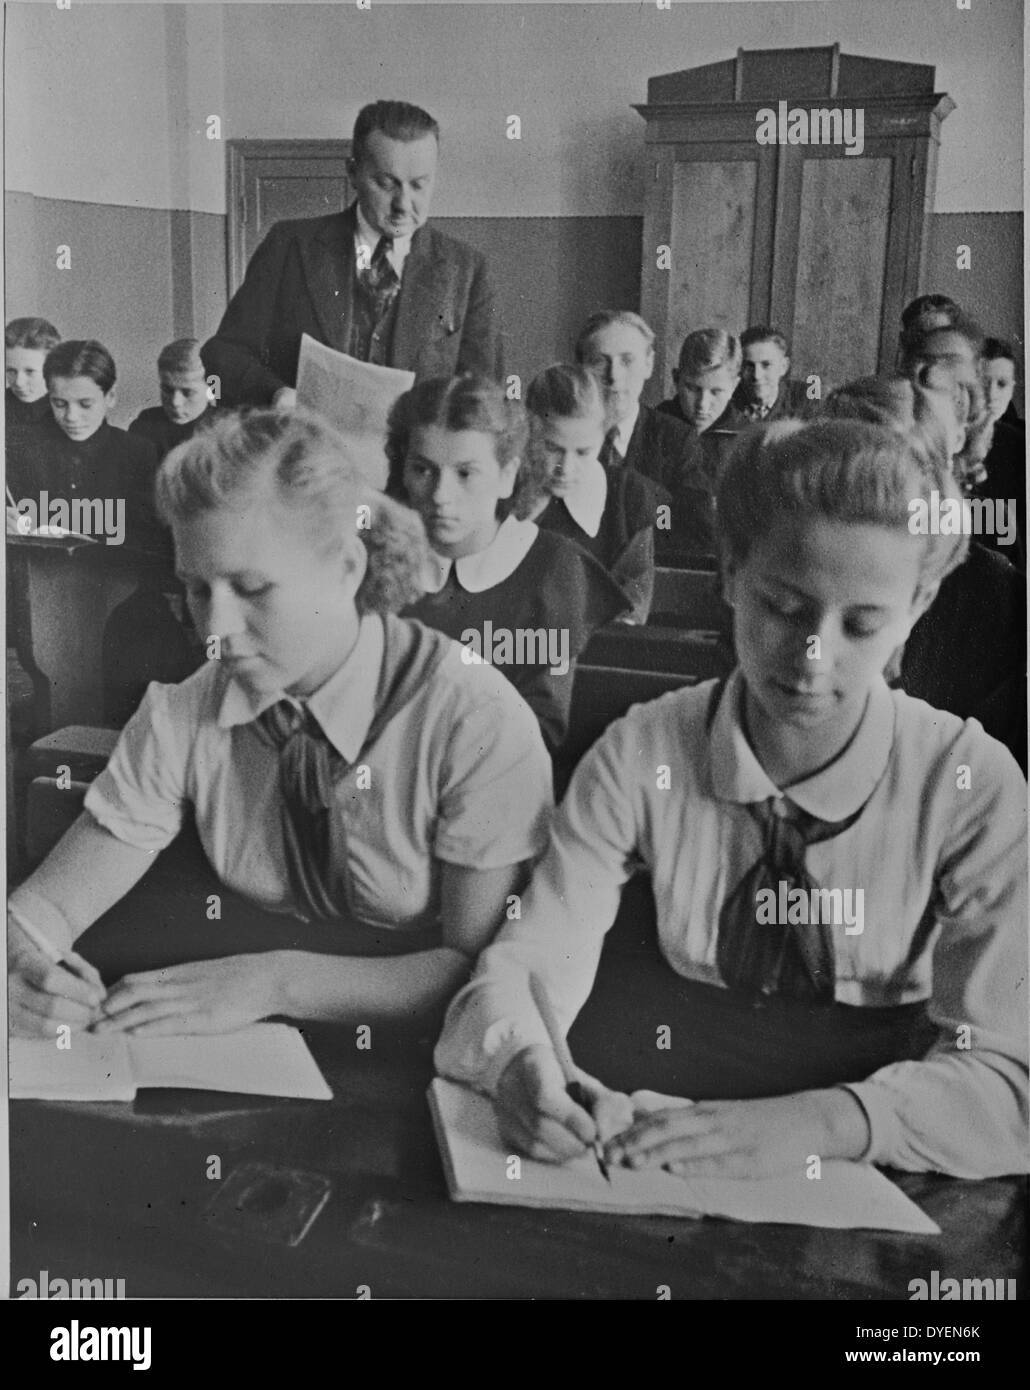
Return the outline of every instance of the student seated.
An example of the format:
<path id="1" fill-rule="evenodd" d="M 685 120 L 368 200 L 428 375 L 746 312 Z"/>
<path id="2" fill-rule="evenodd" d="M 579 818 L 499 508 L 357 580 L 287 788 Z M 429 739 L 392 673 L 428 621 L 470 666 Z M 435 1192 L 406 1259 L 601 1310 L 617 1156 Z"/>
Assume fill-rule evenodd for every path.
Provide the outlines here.
<path id="1" fill-rule="evenodd" d="M 162 349 L 157 361 L 161 406 L 145 408 L 129 426 L 130 433 L 151 441 L 162 458 L 174 447 L 192 437 L 199 424 L 211 418 L 214 408 L 210 398 L 203 364 L 200 357 L 198 339 L 184 338 L 172 342 Z"/>
<path id="2" fill-rule="evenodd" d="M 18 429 L 33 426 L 52 419 L 43 368 L 46 354 L 61 341 L 60 333 L 48 320 L 38 317 L 12 319 L 5 327 L 5 430 L 8 441 Z"/>
<path id="3" fill-rule="evenodd" d="M 633 607 L 619 620 L 644 624 L 650 610 L 654 585 L 654 530 L 657 502 L 654 485 L 635 470 L 603 465 L 598 458 L 605 435 L 605 404 L 596 377 L 584 367 L 557 364 L 540 373 L 529 386 L 526 399 L 530 427 L 525 484 L 520 487 L 515 516 L 573 540 L 596 559 L 620 585 Z"/>
<path id="4" fill-rule="evenodd" d="M 932 604 L 915 624 L 902 651 L 895 654 L 885 672 L 889 681 L 919 699 L 964 718 L 977 717 L 991 735 L 1006 745 L 1026 772 L 1026 619 L 1025 580 L 1004 556 L 1005 546 L 994 549 L 980 542 L 989 537 L 971 537 L 967 558 L 944 578 Z M 953 389 L 929 389 L 897 377 L 861 379 L 832 392 L 822 406 L 822 415 L 837 419 L 863 419 L 894 427 L 934 456 L 936 468 L 950 468 L 960 478 L 963 465 L 954 465 L 966 444 Z"/>
<path id="5" fill-rule="evenodd" d="M 1022 570 L 1026 570 L 1026 443 L 1024 422 L 1014 412 L 1012 399 L 1015 381 L 1015 361 L 1011 345 L 996 338 L 986 338 L 980 363 L 981 379 L 990 431 L 989 447 L 983 461 L 984 476 L 975 494 L 1015 507 L 1018 544 L 1007 556 Z"/>
<path id="6" fill-rule="evenodd" d="M 733 405 L 733 397 L 741 378 L 742 353 L 739 339 L 721 329 L 707 328 L 688 333 L 681 347 L 678 366 L 672 373 L 676 394 L 656 407 L 659 411 L 685 423 L 697 434 L 703 434 L 712 429 L 738 431 L 747 423 L 747 417 Z"/>
<path id="7" fill-rule="evenodd" d="M 798 417 L 805 413 L 807 404 L 805 385 L 789 380 L 790 358 L 787 340 L 779 330 L 766 325 L 748 327 L 740 336 L 742 359 L 741 379 L 733 397 L 733 404 L 748 420 L 770 423 L 783 419 Z"/>
<path id="8" fill-rule="evenodd" d="M 659 515 L 656 528 L 656 551 L 693 549 L 706 554 L 710 546 L 709 486 L 705 476 L 703 455 L 694 433 L 684 423 L 641 403 L 641 394 L 654 369 L 653 331 L 638 314 L 620 310 L 604 310 L 592 316 L 580 331 L 575 348 L 576 361 L 596 372 L 604 393 L 609 425 L 600 459 L 607 466 L 633 467 L 657 484 L 659 506 L 671 508 L 670 516 Z"/>
<path id="9" fill-rule="evenodd" d="M 541 845 L 549 812 L 551 768 L 532 713 L 497 671 L 466 666 L 457 643 L 392 613 L 413 594 L 424 542 L 414 517 L 372 490 L 348 460 L 346 443 L 314 417 L 258 411 L 223 419 L 171 453 L 159 471 L 157 504 L 174 534 L 177 568 L 213 660 L 180 685 L 152 685 L 104 771 L 88 790 L 84 813 L 35 873 L 11 895 L 9 915 L 10 1016 L 15 1033 L 51 1037 L 56 1024 L 137 1034 L 223 1032 L 275 1015 L 337 1023 L 403 1022 L 425 1027 L 464 979 Z M 17 925 L 24 918 L 63 950 L 131 888 L 175 837 L 191 807 L 206 856 L 224 885 L 264 909 L 306 920 L 308 949 L 264 950 L 130 974 L 105 991 L 95 971 L 73 955 L 74 973 L 44 959 Z"/>
<path id="10" fill-rule="evenodd" d="M 737 434 L 749 424 L 749 417 L 732 402 L 741 377 L 742 351 L 737 337 L 720 329 L 709 328 L 695 331 L 687 335 L 681 348 L 678 368 L 672 372 L 677 391 L 675 396 L 659 405 L 658 410 L 684 421 L 700 439 L 706 470 L 713 487 L 718 473 Z"/>
<path id="11" fill-rule="evenodd" d="M 81 530 L 90 516 L 83 507 L 77 516 L 75 502 L 109 502 L 116 510 L 121 504 L 123 533 L 116 546 L 162 561 L 167 552 L 167 541 L 152 512 L 150 497 L 158 460 L 154 446 L 108 423 L 107 416 L 116 403 L 116 366 L 106 347 L 94 340 L 66 340 L 46 355 L 43 368 L 53 418 L 19 435 L 11 447 L 7 464 L 8 486 L 17 502 L 31 501 L 37 524 L 52 522 L 55 503 L 68 506 L 71 525 L 66 529 Z M 113 519 L 105 509 L 104 526 Z"/>
<path id="12" fill-rule="evenodd" d="M 1015 409 L 1014 392 L 1016 380 L 1016 364 L 1014 351 L 1009 341 L 993 337 L 986 337 L 984 343 L 980 363 L 987 408 L 992 423 L 1004 425 L 1025 433 L 1025 422 Z"/>
<path id="13" fill-rule="evenodd" d="M 386 450 L 390 468 L 389 491 L 420 513 L 429 543 L 422 584 L 424 595 L 403 611 L 466 645 L 465 659 L 474 664 L 476 656 L 499 666 L 536 714 L 548 749 L 554 753 L 566 738 L 575 662 L 594 630 L 631 608 L 621 588 L 589 554 L 563 536 L 516 517 L 514 495 L 519 484 L 528 429 L 521 404 L 506 400 L 502 387 L 485 378 L 467 375 L 423 381 L 397 400 L 390 414 Z"/>
<path id="14" fill-rule="evenodd" d="M 710 681 L 635 707 L 607 731 L 579 765 L 552 828 L 551 843 L 522 898 L 520 921 L 505 924 L 451 1007 L 435 1056 L 441 1072 L 493 1095 L 505 1141 L 536 1158 L 563 1162 L 599 1138 L 611 1163 L 744 1178 L 801 1170 L 812 1154 L 975 1178 L 1025 1171 L 1027 1164 L 1026 1061 L 1026 787 L 1011 755 L 980 728 L 886 687 L 881 670 L 966 549 L 965 537 L 911 534 L 909 501 L 936 489 L 957 498 L 955 482 L 894 430 L 849 420 L 777 425 L 744 438 L 720 478 L 717 509 L 726 597 L 733 609 L 739 665 L 724 686 Z M 784 1058 L 773 1085 L 682 1108 L 635 1114 L 631 1098 L 584 1074 L 593 1115 L 572 1101 L 528 987 L 531 972 L 541 978 L 560 1026 L 568 1029 L 590 994 L 602 945 L 629 873 L 642 861 L 653 884 L 660 952 L 652 994 L 608 1033 L 614 1068 L 623 1035 L 642 1027 L 653 1069 L 691 1063 L 690 1029 L 699 1009 L 721 1017 L 728 1074 L 768 1071 L 769 1055 Z M 655 1047 L 656 1025 L 665 1025 L 671 1048 Z"/>
<path id="15" fill-rule="evenodd" d="M 955 460 L 964 492 L 972 499 L 986 499 L 1013 512 L 1011 539 L 1004 539 L 1000 530 L 982 534 L 981 542 L 1000 551 L 1025 571 L 1026 543 L 1024 451 L 1021 445 L 1012 450 L 1012 437 L 1004 431 L 990 470 L 987 463 L 995 430 L 985 401 L 982 373 L 983 332 L 975 322 L 958 309 L 946 327 L 910 329 L 903 338 L 903 369 L 912 381 L 952 389 L 966 440 Z"/>

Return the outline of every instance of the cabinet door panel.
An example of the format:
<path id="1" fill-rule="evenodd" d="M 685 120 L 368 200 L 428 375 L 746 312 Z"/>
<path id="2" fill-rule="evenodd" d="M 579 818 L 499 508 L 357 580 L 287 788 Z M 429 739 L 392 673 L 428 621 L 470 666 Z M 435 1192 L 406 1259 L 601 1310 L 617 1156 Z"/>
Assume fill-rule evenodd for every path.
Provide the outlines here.
<path id="1" fill-rule="evenodd" d="M 814 371 L 833 384 L 876 372 L 878 364 L 891 207 L 892 157 L 866 157 L 805 158 L 802 165 L 797 241 L 797 266 L 794 290 L 793 375 L 802 378 Z"/>

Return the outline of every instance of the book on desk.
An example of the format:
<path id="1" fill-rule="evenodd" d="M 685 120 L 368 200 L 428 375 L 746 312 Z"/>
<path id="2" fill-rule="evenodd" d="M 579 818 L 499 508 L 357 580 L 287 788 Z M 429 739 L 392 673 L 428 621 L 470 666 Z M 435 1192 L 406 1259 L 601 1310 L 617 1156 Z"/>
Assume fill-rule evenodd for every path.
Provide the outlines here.
<path id="1" fill-rule="evenodd" d="M 299 1031 L 284 1024 L 260 1023 L 227 1034 L 130 1036 L 119 1031 L 96 1034 L 78 1032 L 43 1040 L 11 1038 L 9 1057 L 11 1098 L 74 1101 L 132 1101 L 140 1088 L 190 1089 L 327 1101 L 333 1096 Z"/>
<path id="2" fill-rule="evenodd" d="M 591 1154 L 558 1166 L 514 1155 L 503 1145 L 491 1100 L 472 1090 L 437 1077 L 429 1087 L 429 1102 L 449 1190 L 452 1200 L 578 1211 L 681 1217 L 715 1216 L 741 1221 L 847 1229 L 897 1231 L 923 1235 L 940 1233 L 939 1226 L 872 1165 L 834 1160 L 821 1161 L 817 1178 L 802 1154 L 795 1172 L 762 1179 L 686 1178 L 661 1170 L 610 1169 L 610 1184 L 602 1177 Z M 637 1110 L 655 1110 L 691 1102 L 640 1091 L 633 1096 Z"/>

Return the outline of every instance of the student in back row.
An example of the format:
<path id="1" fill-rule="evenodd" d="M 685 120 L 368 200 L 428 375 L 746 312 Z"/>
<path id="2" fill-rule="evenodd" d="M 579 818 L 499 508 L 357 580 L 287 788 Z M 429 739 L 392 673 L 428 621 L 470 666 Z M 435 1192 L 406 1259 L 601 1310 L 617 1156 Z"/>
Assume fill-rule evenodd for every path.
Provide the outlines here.
<path id="1" fill-rule="evenodd" d="M 738 338 L 720 329 L 706 328 L 689 333 L 682 344 L 678 367 L 672 374 L 677 389 L 676 396 L 660 405 L 658 410 L 684 421 L 701 445 L 704 475 L 709 488 L 707 524 L 702 532 L 705 552 L 715 554 L 714 527 L 714 493 L 719 472 L 738 433 L 749 424 L 749 418 L 732 401 L 741 379 L 742 351 Z"/>
<path id="2" fill-rule="evenodd" d="M 638 314 L 621 310 L 604 310 L 592 316 L 581 330 L 575 348 L 576 361 L 597 373 L 604 392 L 609 426 L 600 458 L 605 466 L 634 468 L 657 485 L 659 505 L 670 508 L 670 525 L 656 524 L 656 553 L 661 557 L 671 551 L 710 550 L 709 487 L 705 477 L 703 456 L 698 440 L 687 424 L 642 403 L 641 394 L 654 369 L 654 332 Z"/>
<path id="3" fill-rule="evenodd" d="M 51 421 L 52 416 L 43 369 L 46 354 L 62 340 L 58 330 L 45 319 L 37 317 L 12 319 L 5 327 L 5 433 L 9 442 L 18 430 Z"/>
<path id="4" fill-rule="evenodd" d="M 197 339 L 186 338 L 176 340 L 164 347 L 158 357 L 157 364 L 161 406 L 145 408 L 129 426 L 130 433 L 150 441 L 162 458 L 174 447 L 190 438 L 201 424 L 212 417 L 213 409 Z"/>
<path id="5" fill-rule="evenodd" d="M 748 421 L 771 423 L 783 419 L 801 416 L 805 412 L 806 394 L 804 384 L 789 379 L 790 359 L 787 340 L 779 330 L 766 325 L 748 327 L 740 336 L 742 355 L 741 380 L 732 400 Z"/>
<path id="6" fill-rule="evenodd" d="M 525 397 L 530 423 L 527 476 L 515 509 L 519 519 L 533 521 L 543 529 L 564 535 L 590 553 L 617 580 L 633 607 L 621 617 L 627 622 L 646 623 L 654 589 L 654 529 L 658 499 L 653 483 L 634 469 L 601 464 L 599 457 L 604 442 L 606 413 L 602 393 L 595 375 L 582 366 L 558 364 L 537 375 Z"/>
<path id="7" fill-rule="evenodd" d="M 116 366 L 111 354 L 97 340 L 68 340 L 53 348 L 46 356 L 43 367 L 52 418 L 32 429 L 20 432 L 11 445 L 7 465 L 8 485 L 16 500 L 36 498 L 45 490 L 51 498 L 71 501 L 76 498 L 125 500 L 127 533 L 123 544 L 131 549 L 165 555 L 168 542 L 153 518 L 150 496 L 159 459 L 154 445 L 110 424 L 107 417 L 116 402 Z"/>
<path id="8" fill-rule="evenodd" d="M 561 1163 L 600 1139 L 610 1162 L 697 1176 L 802 1175 L 813 1154 L 976 1179 L 1027 1170 L 1026 915 L 1026 786 L 1010 754 L 979 727 L 888 689 L 880 672 L 965 551 L 965 537 L 911 534 L 909 499 L 959 495 L 947 468 L 895 430 L 854 421 L 777 424 L 743 438 L 720 478 L 717 510 L 725 595 L 733 610 L 738 667 L 725 684 L 709 682 L 638 705 L 609 728 L 577 768 L 515 922 L 506 922 L 451 1007 L 435 1056 L 440 1071 L 494 1096 L 504 1141 L 535 1158 Z M 630 995 L 627 964 L 606 974 L 594 1076 L 581 1072 L 591 1111 L 572 1101 L 529 985 L 536 974 L 566 1030 L 588 1000 L 623 884 L 641 860 L 651 876 L 657 910 L 657 955 L 644 986 Z M 697 1104 L 649 1112 L 627 1093 L 641 1087 L 693 1097 Z M 735 1039 L 706 1080 L 694 1062 L 713 1036 Z"/>
<path id="9" fill-rule="evenodd" d="M 591 555 L 566 537 L 517 517 L 517 494 L 522 485 L 528 427 L 521 403 L 505 399 L 503 388 L 486 378 L 464 376 L 423 381 L 399 398 L 390 414 L 386 451 L 390 465 L 389 492 L 414 508 L 422 518 L 430 545 L 423 578 L 424 596 L 403 611 L 466 645 L 470 680 L 476 677 L 475 655 L 499 667 L 535 712 L 548 747 L 554 754 L 567 733 L 575 662 L 594 630 L 631 608 L 626 594 Z"/>

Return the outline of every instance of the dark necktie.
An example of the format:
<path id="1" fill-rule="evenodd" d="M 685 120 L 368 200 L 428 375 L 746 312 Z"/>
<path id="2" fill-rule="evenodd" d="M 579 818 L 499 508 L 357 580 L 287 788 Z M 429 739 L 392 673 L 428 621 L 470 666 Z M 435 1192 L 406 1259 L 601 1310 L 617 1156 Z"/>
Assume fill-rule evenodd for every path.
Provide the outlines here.
<path id="1" fill-rule="evenodd" d="M 744 992 L 757 1000 L 764 995 L 779 994 L 814 1003 L 833 1004 L 836 971 L 833 932 L 843 927 L 824 922 L 761 922 L 757 920 L 758 892 L 771 889 L 779 912 L 780 884 L 805 891 L 810 910 L 813 902 L 810 892 L 818 886 L 805 870 L 806 846 L 835 837 L 856 821 L 862 809 L 840 822 L 826 822 L 785 801 L 783 814 L 775 814 L 772 800 L 746 807 L 763 831 L 764 852 L 724 903 L 719 915 L 717 966 L 726 986 Z"/>
<path id="2" fill-rule="evenodd" d="M 612 427 L 607 432 L 599 456 L 599 460 L 604 466 L 609 467 L 621 465 L 624 460 L 617 447 L 618 427 Z"/>
<path id="3" fill-rule="evenodd" d="M 388 238 L 382 235 L 377 244 L 369 267 L 360 272 L 362 282 L 372 301 L 374 317 L 377 324 L 381 322 L 388 312 L 400 288 L 400 280 L 389 259 L 387 253 L 393 242 Z"/>
<path id="4" fill-rule="evenodd" d="M 292 893 L 298 906 L 308 915 L 318 920 L 345 916 L 348 910 L 343 882 L 346 850 L 335 839 L 343 834 L 342 818 L 333 811 L 333 789 L 349 764 L 330 743 L 311 711 L 284 698 L 264 711 L 255 721 L 270 743 L 278 749 L 284 847 Z"/>

